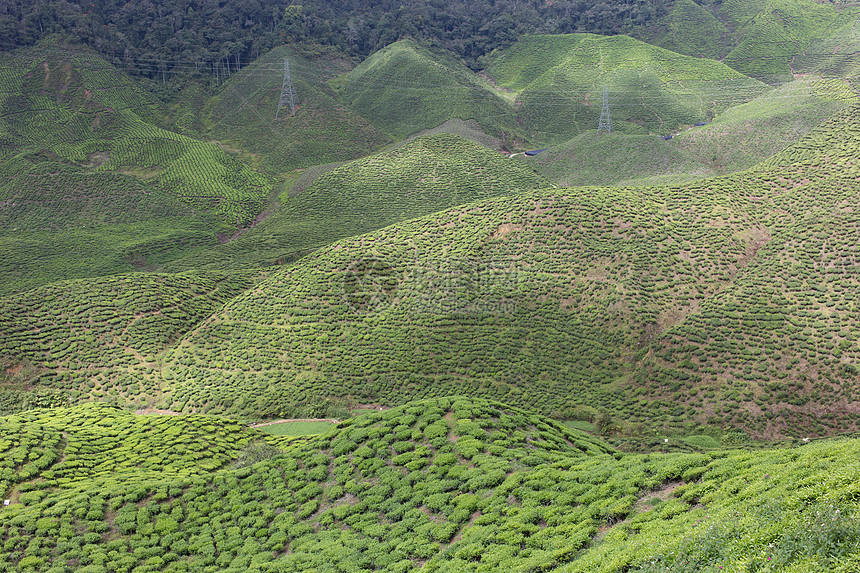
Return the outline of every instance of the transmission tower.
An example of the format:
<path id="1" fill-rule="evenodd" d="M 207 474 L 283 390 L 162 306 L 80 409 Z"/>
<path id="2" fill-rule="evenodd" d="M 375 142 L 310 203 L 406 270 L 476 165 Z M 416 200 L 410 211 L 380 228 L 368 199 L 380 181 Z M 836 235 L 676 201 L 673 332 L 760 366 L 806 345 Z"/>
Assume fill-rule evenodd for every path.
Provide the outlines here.
<path id="1" fill-rule="evenodd" d="M 609 95 L 608 86 L 603 86 L 603 98 L 602 109 L 597 131 L 599 133 L 604 130 L 607 132 L 611 132 L 612 128 L 609 106 Z"/>
<path id="2" fill-rule="evenodd" d="M 276 113 L 276 120 L 278 119 L 280 111 L 286 105 L 290 106 L 291 116 L 295 116 L 295 102 L 296 96 L 290 74 L 289 61 L 285 58 L 284 65 L 284 78 L 277 112 Z"/>

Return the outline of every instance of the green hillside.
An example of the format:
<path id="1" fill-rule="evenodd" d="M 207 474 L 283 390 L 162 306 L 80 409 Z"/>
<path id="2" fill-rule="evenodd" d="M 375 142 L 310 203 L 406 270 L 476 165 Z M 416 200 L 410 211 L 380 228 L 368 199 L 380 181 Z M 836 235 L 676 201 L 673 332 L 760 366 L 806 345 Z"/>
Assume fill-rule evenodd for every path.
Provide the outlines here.
<path id="1" fill-rule="evenodd" d="M 429 49 L 411 40 L 401 40 L 390 45 L 370 56 L 338 82 L 338 93 L 357 113 L 371 121 L 381 130 L 399 139 L 439 125 L 450 119 L 475 120 L 490 135 L 501 138 L 508 146 L 524 138 L 525 133 L 516 120 L 516 114 L 511 106 L 491 89 L 489 84 L 448 53 Z"/>
<path id="2" fill-rule="evenodd" d="M 433 571 L 538 570 L 614 572 L 764 570 L 851 572 L 858 565 L 857 440 L 830 441 L 773 451 L 632 455 L 615 452 L 594 439 L 522 410 L 484 400 L 453 398 L 412 402 L 402 407 L 355 418 L 282 454 L 270 447 L 257 465 L 221 470 L 257 432 L 204 416 L 134 416 L 99 405 L 0 419 L 4 432 L 4 474 L 16 486 L 11 505 L 0 511 L 0 533 L 5 543 L 0 563 L 12 571 L 248 571 L 271 572 L 344 571 Z"/>
<path id="3" fill-rule="evenodd" d="M 715 3 L 708 3 L 707 8 L 704 2 L 698 3 L 693 0 L 674 0 L 671 11 L 656 25 L 657 31 L 656 36 L 644 38 L 650 43 L 681 54 L 702 58 L 708 58 L 720 61 L 729 53 L 732 40 L 729 30 L 712 10 Z"/>
<path id="4" fill-rule="evenodd" d="M 440 133 L 417 138 L 399 148 L 349 162 L 325 172 L 293 197 L 287 191 L 280 196 L 280 208 L 258 225 L 228 244 L 197 253 L 167 265 L 166 269 L 223 268 L 239 268 L 285 262 L 344 237 L 362 234 L 391 224 L 483 198 L 513 194 L 549 185 L 548 181 L 527 166 L 512 161 L 500 153 L 452 134 Z"/>
<path id="5" fill-rule="evenodd" d="M 792 68 L 797 73 L 811 73 L 831 77 L 846 78 L 856 90 L 860 87 L 860 28 L 858 24 L 860 13 L 857 18 L 843 23 L 841 28 L 834 26 L 827 35 L 814 41 L 793 59 Z"/>
<path id="6" fill-rule="evenodd" d="M 684 56 L 625 36 L 597 36 L 590 33 L 553 36 L 530 36 L 522 38 L 512 47 L 496 56 L 488 68 L 489 74 L 503 87 L 514 91 L 525 123 L 537 132 L 538 140 L 553 143 L 564 141 L 585 131 L 596 129 L 602 107 L 602 88 L 608 86 L 613 130 L 633 134 L 668 134 L 682 126 L 709 120 L 729 107 L 751 100 L 765 91 L 767 87 L 715 61 Z"/>
<path id="7" fill-rule="evenodd" d="M 726 24 L 739 41 L 722 62 L 743 73 L 771 82 L 791 80 L 792 74 L 792 59 L 801 54 L 815 41 L 827 37 L 858 17 L 860 13 L 855 6 L 842 9 L 833 3 L 810 0 L 727 0 L 721 4 L 717 14 Z"/>
<path id="8" fill-rule="evenodd" d="M 53 43 L 43 43 L 35 48 L 21 50 L 5 57 L 0 78 L 0 114 L 9 149 L 5 153 L 44 152 L 69 162 L 90 168 L 94 172 L 115 171 L 131 175 L 168 195 L 214 215 L 218 224 L 212 231 L 229 231 L 252 223 L 263 207 L 272 186 L 271 181 L 213 144 L 199 141 L 156 127 L 155 123 L 162 115 L 156 99 L 146 93 L 124 74 L 87 49 Z"/>
<path id="9" fill-rule="evenodd" d="M 671 140 L 671 145 L 685 156 L 707 166 L 720 174 L 748 168 L 780 152 L 841 110 L 858 102 L 857 94 L 842 80 L 808 77 L 798 79 L 771 90 L 751 102 L 733 107 L 717 117 L 713 123 L 684 131 Z"/>
<path id="10" fill-rule="evenodd" d="M 555 183 L 565 186 L 576 185 L 675 184 L 733 172 L 748 168 L 780 151 L 847 106 L 858 101 L 857 96 L 843 80 L 805 77 L 769 90 L 752 101 L 729 108 L 706 125 L 683 129 L 667 141 L 651 136 L 642 136 L 613 133 L 596 137 L 594 131 L 587 131 L 526 161 Z"/>
<path id="11" fill-rule="evenodd" d="M 860 369 L 860 348 L 856 335 L 859 317 L 854 299 L 859 285 L 854 257 L 858 228 L 856 212 L 858 130 L 855 107 L 835 120 L 764 165 L 773 174 L 764 181 L 768 186 L 758 190 L 745 180 L 740 188 L 756 194 L 773 217 L 770 236 L 736 282 L 715 298 L 703 302 L 700 312 L 668 332 L 655 348 L 654 377 L 648 378 L 651 366 L 644 371 L 640 383 L 651 388 L 652 395 L 670 394 L 690 403 L 692 407 L 754 430 L 788 435 L 823 434 L 856 426 L 852 402 Z M 712 192 L 726 193 L 728 185 L 711 185 Z M 683 386 L 702 389 L 696 393 L 683 390 Z"/>
<path id="12" fill-rule="evenodd" d="M 311 61 L 298 55 L 295 51 L 286 47 L 279 47 L 269 52 L 241 70 L 220 87 L 217 95 L 208 102 L 202 115 L 204 123 L 210 126 L 206 135 L 220 140 L 235 141 L 238 146 L 259 155 L 259 166 L 269 172 L 280 173 L 313 165 L 353 159 L 375 151 L 389 141 L 365 120 L 340 103 L 326 81 L 342 70 L 337 61 L 328 61 L 323 58 Z M 289 106 L 276 115 L 284 77 L 284 59 L 290 60 L 290 74 L 297 98 L 296 115 L 291 117 Z"/>
<path id="13" fill-rule="evenodd" d="M 163 380 L 174 408 L 248 410 L 274 415 L 317 415 L 345 401 L 400 403 L 412 397 L 444 395 L 456 392 L 503 399 L 549 412 L 560 412 L 586 404 L 638 408 L 611 389 L 632 371 L 636 351 L 646 348 L 652 328 L 678 320 L 731 280 L 765 230 L 757 225 L 742 202 L 677 190 L 662 193 L 606 188 L 582 188 L 533 192 L 468 205 L 339 242 L 315 252 L 235 300 L 183 340 L 164 360 Z"/>
<path id="14" fill-rule="evenodd" d="M 54 405 L 84 398 L 92 398 L 120 403 L 153 401 L 160 391 L 151 385 L 152 373 L 164 351 L 197 323 L 219 310 L 222 305 L 253 284 L 252 276 L 228 276 L 211 273 L 179 275 L 135 274 L 61 282 L 0 299 L 0 404 L 4 413 L 28 407 Z"/>
<path id="15" fill-rule="evenodd" d="M 797 233 L 791 220 L 815 216 L 809 193 L 824 212 L 831 212 L 855 189 L 856 108 L 851 108 L 785 153 L 792 163 L 767 164 L 753 172 L 676 187 L 639 189 L 583 188 L 542 191 L 475 203 L 327 246 L 234 300 L 167 354 L 161 374 L 172 408 L 261 412 L 272 415 L 317 415 L 350 403 L 400 403 L 409 398 L 462 392 L 509 401 L 561 416 L 600 405 L 630 423 L 681 425 L 691 420 L 742 427 L 759 434 L 782 434 L 794 410 L 785 409 L 780 419 L 762 414 L 754 419 L 712 416 L 712 406 L 730 407 L 737 394 L 714 392 L 703 380 L 689 341 L 680 355 L 666 354 L 666 366 L 658 370 L 640 362 L 665 350 L 660 337 L 693 324 L 748 279 L 781 233 Z M 742 372 L 763 367 L 755 353 L 745 354 L 738 367 Z M 827 264 L 807 271 L 811 281 L 828 279 Z M 845 247 L 823 243 L 812 248 L 835 257 Z M 851 244 L 852 228 L 845 215 L 839 221 L 846 245 Z M 770 289 L 756 290 L 778 308 L 783 300 Z M 833 428 L 853 429 L 853 418 L 838 418 Z M 842 352 L 851 364 L 855 345 L 850 338 Z M 839 296 L 848 297 L 854 289 L 849 274 Z M 780 183 L 796 170 L 797 191 L 788 195 L 795 183 Z M 849 331 L 854 320 L 850 305 L 843 305 Z M 715 364 L 728 364 L 729 355 L 716 353 Z M 813 341 L 828 339 L 826 322 Z M 781 270 L 769 280 L 785 280 Z"/>

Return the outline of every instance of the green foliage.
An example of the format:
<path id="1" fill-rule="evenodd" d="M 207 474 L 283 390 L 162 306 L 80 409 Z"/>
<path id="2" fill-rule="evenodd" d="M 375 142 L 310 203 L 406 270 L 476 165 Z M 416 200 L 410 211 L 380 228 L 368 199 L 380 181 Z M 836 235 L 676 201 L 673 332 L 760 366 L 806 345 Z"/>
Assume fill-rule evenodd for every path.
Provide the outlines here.
<path id="1" fill-rule="evenodd" d="M 242 274 L 231 276 L 214 273 L 177 275 L 136 274 L 63 282 L 0 299 L 0 356 L 5 357 L 5 369 L 15 374 L 0 394 L 11 403 L 3 404 L 5 413 L 32 405 L 33 399 L 9 390 L 29 388 L 36 381 L 43 388 L 62 391 L 66 400 L 93 397 L 109 401 L 145 401 L 147 396 L 153 400 L 159 390 L 153 386 L 153 370 L 160 355 L 186 332 L 252 284 L 254 275 Z"/>
<path id="2" fill-rule="evenodd" d="M 455 59 L 440 51 L 433 51 L 411 40 L 401 40 L 373 54 L 343 78 L 338 85 L 339 94 L 355 111 L 372 122 L 383 131 L 399 139 L 426 129 L 433 128 L 452 118 L 477 121 L 487 133 L 502 139 L 512 140 L 523 136 L 514 112 L 507 102 L 493 92 L 488 84 Z"/>
<path id="3" fill-rule="evenodd" d="M 443 398 L 413 402 L 387 411 L 370 413 L 341 423 L 335 430 L 255 464 L 209 472 L 193 465 L 194 443 L 207 436 L 206 452 L 220 451 L 219 461 L 256 447 L 252 431 L 216 418 L 132 415 L 95 405 L 2 419 L 12 440 L 34 452 L 58 450 L 58 426 L 69 428 L 68 443 L 59 442 L 65 460 L 46 465 L 49 480 L 71 460 L 81 480 L 33 486 L 0 512 L 3 560 L 14 568 L 48 571 L 74 561 L 76 568 L 103 567 L 107 570 L 197 570 L 308 571 L 336 567 L 342 570 L 427 571 L 540 570 L 618 572 L 625 571 L 816 570 L 851 571 L 858 558 L 857 485 L 858 440 L 825 441 L 796 448 L 702 454 L 621 455 L 592 438 L 525 411 L 485 400 Z M 458 451 L 465 439 L 485 450 L 466 459 Z M 349 454 L 334 451 L 347 440 L 357 446 Z M 425 438 L 427 428 L 446 427 L 447 433 Z M 6 458 L 28 467 L 27 459 L 13 453 Z M 165 436 L 170 438 L 168 457 L 160 449 Z M 92 446 L 79 438 L 98 434 Z M 88 473 L 101 476 L 93 483 L 82 478 Z M 134 450 L 116 439 L 139 442 Z"/>
<path id="4" fill-rule="evenodd" d="M 15 53 L 0 73 L 4 91 L 0 92 L 0 109 L 8 139 L 19 151 L 36 150 L 47 152 L 68 162 L 86 166 L 96 172 L 119 171 L 133 175 L 168 196 L 215 215 L 220 224 L 213 231 L 247 226 L 255 220 L 272 188 L 270 180 L 211 143 L 206 143 L 164 130 L 154 125 L 161 115 L 155 99 L 124 74 L 87 50 L 46 42 L 34 48 Z"/>
<path id="5" fill-rule="evenodd" d="M 21 501 L 44 498 L 66 490 L 106 488 L 99 496 L 122 497 L 144 496 L 144 489 L 137 490 L 131 487 L 157 480 L 168 484 L 172 479 L 207 473 L 226 466 L 235 459 L 242 466 L 254 455 L 265 460 L 290 443 L 244 427 L 235 421 L 205 416 L 136 415 L 107 404 L 91 403 L 68 408 L 39 409 L 0 418 L 0 460 L 0 495 L 21 494 Z M 91 508 L 87 519 L 102 519 L 104 512 L 98 514 Z M 176 495 L 174 486 L 164 485 L 165 495 Z"/>
<path id="6" fill-rule="evenodd" d="M 564 141 L 581 133 L 596 129 L 602 106 L 602 87 L 609 86 L 613 131 L 634 134 L 668 134 L 682 126 L 704 121 L 732 106 L 748 101 L 765 91 L 766 86 L 739 73 L 716 61 L 683 56 L 624 36 L 603 37 L 590 34 L 573 34 L 557 36 L 531 36 L 522 38 L 511 48 L 495 56 L 487 71 L 504 87 L 516 92 L 521 114 L 526 124 L 536 131 L 538 140 L 553 143 Z"/>

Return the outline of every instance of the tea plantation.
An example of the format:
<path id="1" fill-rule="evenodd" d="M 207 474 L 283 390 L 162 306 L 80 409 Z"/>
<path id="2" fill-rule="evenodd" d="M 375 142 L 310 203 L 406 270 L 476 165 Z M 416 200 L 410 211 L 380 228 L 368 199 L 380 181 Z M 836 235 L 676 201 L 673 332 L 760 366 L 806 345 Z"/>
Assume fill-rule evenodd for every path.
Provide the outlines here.
<path id="1" fill-rule="evenodd" d="M 158 101 L 135 84 L 133 80 L 86 49 L 47 42 L 34 49 L 21 50 L 4 59 L 0 80 L 0 112 L 4 117 L 4 129 L 9 146 L 16 152 L 37 151 L 67 162 L 92 167 L 94 171 L 117 171 L 131 175 L 168 195 L 214 215 L 218 225 L 212 231 L 225 231 L 249 225 L 261 211 L 272 186 L 272 181 L 231 156 L 214 144 L 193 139 L 160 128 L 154 124 L 162 115 Z"/>
<path id="2" fill-rule="evenodd" d="M 86 397 L 116 402 L 152 400 L 160 391 L 152 385 L 152 375 L 163 352 L 183 335 L 253 283 L 253 274 L 230 275 L 210 274 L 134 274 L 61 282 L 0 299 L 0 381 L 0 403 L 6 412 L 34 406 L 52 406 Z M 44 396 L 40 390 L 50 389 Z"/>
<path id="3" fill-rule="evenodd" d="M 0 10 L 0 37 L 20 43 L 0 53 L 0 500 L 0 573 L 288 572 L 737 573 L 860 572 L 860 333 L 860 222 L 857 205 L 860 177 L 860 9 L 850 2 L 806 0 L 641 0 L 631 3 L 546 2 L 541 8 L 504 1 L 401 6 L 376 19 L 383 7 L 317 0 L 251 9 L 247 3 L 175 6 L 42 1 L 35 7 L 9 1 Z M 288 58 L 297 107 L 278 110 Z M 596 133 L 607 86 L 612 133 Z"/>
<path id="4" fill-rule="evenodd" d="M 849 298 L 856 289 L 850 268 L 830 262 L 850 256 L 854 225 L 850 211 L 835 213 L 834 206 L 849 205 L 855 191 L 856 108 L 851 108 L 758 170 L 680 187 L 635 189 L 591 188 L 540 191 L 476 203 L 408 222 L 324 248 L 231 301 L 219 315 L 168 351 L 160 374 L 167 391 L 163 405 L 178 409 L 257 411 L 272 415 L 314 416 L 337 412 L 350 402 L 400 403 L 412 397 L 465 393 L 498 399 L 563 416 L 598 404 L 629 424 L 682 426 L 693 420 L 743 428 L 758 435 L 820 434 L 855 427 L 849 406 L 840 405 L 827 431 L 807 423 L 807 414 L 792 407 L 790 400 L 814 400 L 826 394 L 805 384 L 806 365 L 787 371 L 756 358 L 767 351 L 760 337 L 742 343 L 734 324 L 748 324 L 756 336 L 793 336 L 779 325 L 788 318 L 815 341 L 815 370 L 836 377 L 851 376 L 857 347 L 851 334 L 856 317 Z M 741 322 L 712 320 L 714 305 L 750 315 Z M 782 343 L 766 355 L 786 365 L 800 348 Z M 723 415 L 731 405 L 759 401 L 780 414 L 742 408 L 741 416 Z M 699 349 L 724 324 L 731 343 Z M 850 397 L 851 386 L 846 383 L 826 395 Z M 800 264 L 800 246 L 821 263 Z M 773 266 L 783 257 L 795 263 L 791 272 Z M 732 300 L 744 292 L 762 302 Z M 692 332 L 694 324 L 702 324 L 709 336 Z M 791 306 L 802 297 L 812 306 Z M 760 320 L 778 320 L 770 330 Z M 736 367 L 731 387 L 725 380 Z"/>
<path id="5" fill-rule="evenodd" d="M 550 185 L 549 181 L 534 172 L 530 166 L 511 161 L 502 154 L 453 134 L 444 132 L 416 138 L 400 147 L 342 164 L 319 169 L 279 196 L 279 208 L 259 224 L 230 243 L 199 251 L 165 265 L 166 270 L 246 268 L 288 262 L 339 239 L 371 231 L 402 221 L 484 198 L 513 194 Z"/>
<path id="6" fill-rule="evenodd" d="M 519 571 L 745 571 L 749 570 L 852 571 L 860 562 L 856 496 L 858 447 L 854 440 L 831 441 L 761 452 L 725 451 L 706 454 L 621 454 L 583 433 L 568 430 L 552 421 L 496 402 L 455 397 L 420 401 L 351 419 L 326 434 L 286 448 L 287 452 L 239 469 L 219 469 L 254 433 L 204 417 L 136 417 L 99 405 L 3 419 L 14 469 L 4 468 L 14 502 L 0 511 L 1 565 L 5 571 L 472 571 L 508 569 Z M 100 437 L 80 444 L 76 428 Z M 60 422 L 69 434 L 63 444 L 55 428 Z M 203 459 L 200 443 L 208 445 Z"/>
<path id="7" fill-rule="evenodd" d="M 613 129 L 622 133 L 667 135 L 682 126 L 707 121 L 728 108 L 752 100 L 767 89 L 765 85 L 715 61 L 684 56 L 623 36 L 599 36 L 587 33 L 555 36 L 533 36 L 520 39 L 512 48 L 498 55 L 487 70 L 502 86 L 515 92 L 525 122 L 537 131 L 539 141 L 557 143 L 597 127 L 602 107 L 602 90 L 605 85 L 609 90 Z"/>

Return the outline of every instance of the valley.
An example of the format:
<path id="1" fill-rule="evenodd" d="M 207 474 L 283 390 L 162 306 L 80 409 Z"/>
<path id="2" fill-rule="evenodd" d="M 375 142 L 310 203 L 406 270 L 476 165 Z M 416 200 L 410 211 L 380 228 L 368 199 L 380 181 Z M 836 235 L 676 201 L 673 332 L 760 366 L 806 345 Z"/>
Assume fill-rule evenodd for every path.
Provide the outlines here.
<path id="1" fill-rule="evenodd" d="M 0 10 L 0 29 L 18 26 L 0 52 L 0 453 L 0 571 L 259 571 L 557 571 L 653 572 L 856 571 L 860 564 L 857 448 L 860 429 L 860 277 L 857 254 L 860 138 L 857 39 L 860 8 L 843 2 L 666 0 L 600 10 L 562 1 L 538 7 L 443 2 L 432 15 L 421 8 L 308 1 L 305 6 L 197 6 L 181 15 L 166 1 L 152 22 L 173 22 L 176 32 L 145 31 L 111 4 L 63 21 L 65 11 L 39 20 L 18 4 Z M 245 27 L 207 37 L 197 9 L 226 31 L 226 9 Z M 278 104 L 287 84 L 296 91 L 295 111 Z M 99 22 L 89 36 L 74 22 Z"/>

